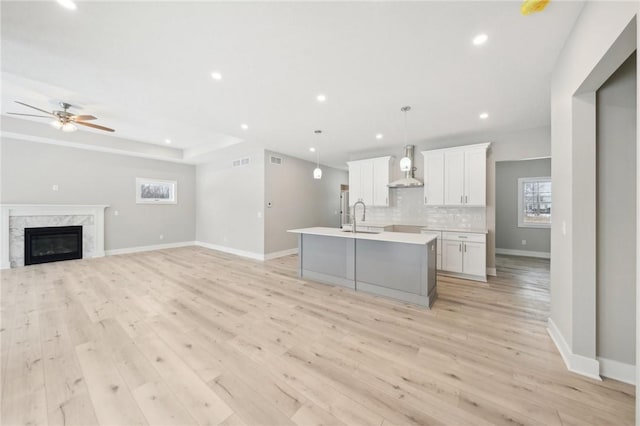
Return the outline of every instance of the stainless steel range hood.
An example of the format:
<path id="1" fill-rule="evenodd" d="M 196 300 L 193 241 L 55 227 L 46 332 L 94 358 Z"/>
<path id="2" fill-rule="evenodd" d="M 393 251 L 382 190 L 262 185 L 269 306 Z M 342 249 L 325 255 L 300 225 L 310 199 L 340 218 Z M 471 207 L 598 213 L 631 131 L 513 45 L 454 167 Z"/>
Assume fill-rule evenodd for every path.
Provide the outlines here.
<path id="1" fill-rule="evenodd" d="M 414 145 L 405 145 L 405 156 L 403 157 L 410 159 L 410 166 L 408 170 L 404 172 L 405 176 L 402 178 L 392 182 L 388 184 L 388 188 L 398 188 L 421 187 L 425 185 L 420 181 L 414 177 L 414 173 L 416 169 L 414 165 Z"/>

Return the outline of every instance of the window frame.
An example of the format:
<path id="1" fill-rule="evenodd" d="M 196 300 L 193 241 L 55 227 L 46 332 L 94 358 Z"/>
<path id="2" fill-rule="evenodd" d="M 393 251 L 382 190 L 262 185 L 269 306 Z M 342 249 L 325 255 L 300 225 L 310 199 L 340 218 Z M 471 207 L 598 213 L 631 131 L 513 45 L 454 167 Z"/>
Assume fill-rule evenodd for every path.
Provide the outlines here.
<path id="1" fill-rule="evenodd" d="M 551 228 L 552 219 L 550 216 L 550 223 L 529 223 L 525 222 L 524 205 L 524 184 L 532 182 L 547 182 L 552 183 L 551 176 L 543 176 L 541 177 L 530 177 L 518 178 L 518 185 L 517 189 L 518 193 L 518 202 L 517 206 L 518 222 L 518 228 Z M 552 190 L 553 192 L 553 185 Z"/>

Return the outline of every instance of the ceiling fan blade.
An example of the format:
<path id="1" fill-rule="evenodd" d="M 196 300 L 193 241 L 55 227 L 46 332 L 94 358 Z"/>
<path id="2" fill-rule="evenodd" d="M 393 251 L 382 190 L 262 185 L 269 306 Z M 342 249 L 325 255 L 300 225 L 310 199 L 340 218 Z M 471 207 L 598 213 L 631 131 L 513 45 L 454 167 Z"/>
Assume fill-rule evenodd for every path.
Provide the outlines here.
<path id="1" fill-rule="evenodd" d="M 48 116 L 29 114 L 17 113 L 8 112 L 7 114 L 23 116 L 35 117 L 42 118 L 50 118 L 52 117 Z"/>
<path id="2" fill-rule="evenodd" d="M 53 113 L 39 108 L 35 107 L 19 101 L 14 101 L 19 104 L 45 113 L 49 115 L 54 115 Z"/>
<path id="3" fill-rule="evenodd" d="M 71 117 L 71 119 L 74 121 L 83 121 L 94 120 L 98 118 L 92 115 L 76 115 Z"/>
<path id="4" fill-rule="evenodd" d="M 114 132 L 115 130 L 110 128 L 94 124 L 90 123 L 86 123 L 81 121 L 75 121 L 75 124 L 77 124 L 93 128 L 101 130 L 110 132 Z"/>

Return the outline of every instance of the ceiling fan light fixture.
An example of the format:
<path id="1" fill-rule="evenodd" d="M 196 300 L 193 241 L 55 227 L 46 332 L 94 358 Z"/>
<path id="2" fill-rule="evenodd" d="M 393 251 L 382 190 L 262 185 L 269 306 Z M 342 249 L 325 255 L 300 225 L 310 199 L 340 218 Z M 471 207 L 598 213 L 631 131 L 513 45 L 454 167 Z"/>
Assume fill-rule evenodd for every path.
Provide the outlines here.
<path id="1" fill-rule="evenodd" d="M 64 132 L 74 132 L 77 130 L 77 126 L 76 126 L 72 123 L 68 122 L 63 124 L 62 123 L 61 130 Z"/>
<path id="2" fill-rule="evenodd" d="M 63 125 L 59 120 L 52 120 L 50 123 L 51 126 L 58 130 L 62 129 Z"/>

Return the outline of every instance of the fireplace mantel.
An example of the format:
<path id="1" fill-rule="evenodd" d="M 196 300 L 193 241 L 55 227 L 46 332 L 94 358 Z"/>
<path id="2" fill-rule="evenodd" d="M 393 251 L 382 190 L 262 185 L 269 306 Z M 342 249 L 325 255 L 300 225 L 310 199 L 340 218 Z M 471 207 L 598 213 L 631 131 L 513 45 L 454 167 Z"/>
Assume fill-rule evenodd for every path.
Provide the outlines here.
<path id="1" fill-rule="evenodd" d="M 10 267 L 10 218 L 20 216 L 75 216 L 80 215 L 93 216 L 95 227 L 95 234 L 93 252 L 92 257 L 100 257 L 104 256 L 104 211 L 110 205 L 86 205 L 64 204 L 0 204 L 0 269 L 6 269 Z"/>

